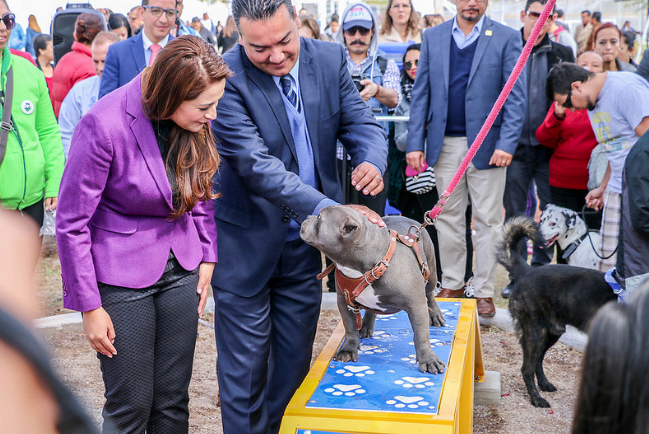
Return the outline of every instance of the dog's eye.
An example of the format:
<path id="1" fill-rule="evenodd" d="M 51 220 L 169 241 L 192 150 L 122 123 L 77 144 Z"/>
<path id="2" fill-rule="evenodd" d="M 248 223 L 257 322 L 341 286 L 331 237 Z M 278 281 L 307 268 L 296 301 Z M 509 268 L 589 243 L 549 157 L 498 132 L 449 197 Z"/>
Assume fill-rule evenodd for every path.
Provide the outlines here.
<path id="1" fill-rule="evenodd" d="M 321 219 L 321 215 L 319 213 L 317 216 L 318 221 L 319 220 Z"/>
<path id="2" fill-rule="evenodd" d="M 556 222 L 551 222 L 550 221 L 549 226 L 554 227 L 552 226 L 556 226 Z"/>

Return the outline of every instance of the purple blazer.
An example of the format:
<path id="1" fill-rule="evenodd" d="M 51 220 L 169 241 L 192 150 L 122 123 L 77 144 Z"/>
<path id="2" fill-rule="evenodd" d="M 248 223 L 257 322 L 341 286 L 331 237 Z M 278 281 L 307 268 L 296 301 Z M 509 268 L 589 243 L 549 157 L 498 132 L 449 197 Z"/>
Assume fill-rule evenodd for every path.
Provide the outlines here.
<path id="1" fill-rule="evenodd" d="M 64 307 L 79 311 L 94 310 L 102 305 L 97 282 L 129 288 L 145 288 L 157 282 L 162 275 L 171 249 L 184 270 L 193 270 L 202 262 L 217 262 L 217 237 L 213 200 L 199 202 L 192 211 L 173 221 L 166 219 L 172 211 L 172 193 L 151 122 L 142 111 L 140 74 L 129 83 L 98 101 L 82 119 L 75 130 L 60 189 L 56 221 L 56 233 L 62 272 Z"/>

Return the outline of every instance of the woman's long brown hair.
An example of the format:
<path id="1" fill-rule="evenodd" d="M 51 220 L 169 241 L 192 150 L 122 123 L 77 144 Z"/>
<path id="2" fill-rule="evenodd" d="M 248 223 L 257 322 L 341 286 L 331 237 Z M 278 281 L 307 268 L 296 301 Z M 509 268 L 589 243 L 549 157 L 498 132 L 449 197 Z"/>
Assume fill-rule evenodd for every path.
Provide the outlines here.
<path id="1" fill-rule="evenodd" d="M 159 53 L 152 67 L 146 68 L 142 78 L 142 98 L 144 111 L 151 120 L 165 120 L 170 118 L 184 101 L 196 99 L 207 87 L 222 80 L 232 74 L 215 49 L 198 36 L 182 36 L 172 40 Z M 220 159 L 216 149 L 209 124 L 205 124 L 199 132 L 193 133 L 174 124 L 169 136 L 169 151 L 165 166 L 175 157 L 176 166 L 174 171 L 179 195 L 179 203 L 175 205 L 170 218 L 175 219 L 192 210 L 199 201 L 215 199 L 218 195 L 212 192 L 213 177 L 218 169 Z"/>
<path id="2" fill-rule="evenodd" d="M 419 31 L 419 22 L 413 5 L 412 0 L 408 0 L 411 8 L 411 10 L 408 23 L 407 24 L 408 36 L 412 35 L 416 35 Z M 389 34 L 392 30 L 393 23 L 392 18 L 389 14 L 390 8 L 392 7 L 394 0 L 389 0 L 387 7 L 381 27 L 380 34 L 382 35 Z"/>

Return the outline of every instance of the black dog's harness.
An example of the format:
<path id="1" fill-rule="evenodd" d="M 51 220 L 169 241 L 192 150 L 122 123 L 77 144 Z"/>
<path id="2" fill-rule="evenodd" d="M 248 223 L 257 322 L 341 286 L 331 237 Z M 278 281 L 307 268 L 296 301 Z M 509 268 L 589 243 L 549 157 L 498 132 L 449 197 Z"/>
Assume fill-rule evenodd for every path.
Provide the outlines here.
<path id="1" fill-rule="evenodd" d="M 413 226 L 405 236 L 398 234 L 395 230 L 390 230 L 390 244 L 388 250 L 381 261 L 372 267 L 372 269 L 357 278 L 351 278 L 345 275 L 338 269 L 336 269 L 336 285 L 345 297 L 348 307 L 356 316 L 356 327 L 359 331 L 362 327 L 362 319 L 360 314 L 361 308 L 377 314 L 392 314 L 400 311 L 400 309 L 384 311 L 379 311 L 360 304 L 356 300 L 365 289 L 373 283 L 380 279 L 387 270 L 394 254 L 397 241 L 411 248 L 414 252 L 425 281 L 429 279 L 431 274 L 427 264 L 423 261 L 421 251 L 419 245 L 419 233 L 417 228 Z M 334 262 L 321 273 L 317 275 L 317 279 L 322 279 L 330 273 L 337 267 Z"/>

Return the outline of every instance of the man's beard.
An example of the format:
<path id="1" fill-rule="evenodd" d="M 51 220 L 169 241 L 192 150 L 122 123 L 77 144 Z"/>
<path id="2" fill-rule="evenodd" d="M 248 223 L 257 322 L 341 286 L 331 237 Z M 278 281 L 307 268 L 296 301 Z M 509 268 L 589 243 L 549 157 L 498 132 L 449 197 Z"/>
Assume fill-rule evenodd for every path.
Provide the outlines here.
<path id="1" fill-rule="evenodd" d="M 478 13 L 475 15 L 477 16 L 466 16 L 463 14 L 461 14 L 462 18 L 467 21 L 470 22 L 478 21 L 480 19 L 480 15 L 478 10 L 473 9 L 469 11 L 466 12 L 470 12 L 470 11 Z"/>

